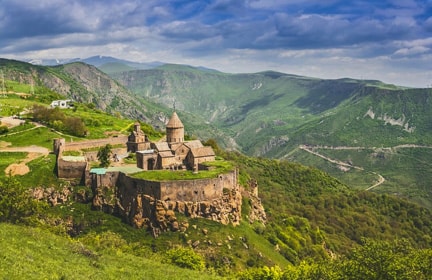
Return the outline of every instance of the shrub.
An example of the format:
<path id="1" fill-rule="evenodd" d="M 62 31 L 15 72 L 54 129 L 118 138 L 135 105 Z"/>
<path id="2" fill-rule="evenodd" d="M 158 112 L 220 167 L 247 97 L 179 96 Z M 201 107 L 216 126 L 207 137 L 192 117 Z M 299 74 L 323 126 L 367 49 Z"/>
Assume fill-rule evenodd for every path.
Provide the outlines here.
<path id="1" fill-rule="evenodd" d="M 4 134 L 8 133 L 9 130 L 7 126 L 4 125 L 0 125 L 0 134 Z"/>
<path id="2" fill-rule="evenodd" d="M 172 249 L 167 252 L 167 257 L 169 262 L 183 268 L 188 268 L 188 269 L 201 271 L 204 270 L 205 266 L 205 262 L 202 256 L 201 256 L 196 253 L 191 249 L 185 248 L 174 248 L 176 249 Z"/>

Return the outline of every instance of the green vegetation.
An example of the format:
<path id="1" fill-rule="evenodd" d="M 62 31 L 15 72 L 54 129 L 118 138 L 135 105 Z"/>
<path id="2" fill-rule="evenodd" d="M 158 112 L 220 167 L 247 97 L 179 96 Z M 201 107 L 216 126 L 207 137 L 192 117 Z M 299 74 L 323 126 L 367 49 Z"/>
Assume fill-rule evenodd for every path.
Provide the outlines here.
<path id="1" fill-rule="evenodd" d="M 104 250 L 97 250 L 78 241 L 54 234 L 42 229 L 19 226 L 0 223 L 0 245 L 2 249 L 0 253 L 0 277 L 6 279 L 112 279 L 172 279 L 177 278 L 188 279 L 221 279 L 206 273 L 181 268 L 177 266 L 161 263 L 158 258 L 144 258 L 122 251 L 113 237 L 106 235 L 99 236 L 99 243 L 106 244 Z"/>
<path id="2" fill-rule="evenodd" d="M 112 146 L 109 144 L 108 144 L 103 147 L 99 148 L 99 150 L 97 154 L 97 157 L 100 162 L 100 166 L 103 167 L 107 167 L 109 166 L 111 162 L 110 160 L 112 153 Z"/>
<path id="3" fill-rule="evenodd" d="M 346 258 L 333 260 L 328 262 L 318 263 L 308 263 L 304 262 L 297 266 L 287 268 L 284 272 L 278 266 L 270 267 L 265 266 L 261 268 L 254 269 L 239 273 L 238 278 L 244 280 L 263 279 L 286 280 L 317 279 L 336 279 L 355 280 L 359 279 L 370 280 L 393 279 L 429 279 L 432 274 L 432 270 L 430 264 L 432 260 L 432 249 L 416 250 L 404 240 L 396 240 L 392 242 L 385 242 L 365 240 L 363 244 L 352 250 Z"/>
<path id="4" fill-rule="evenodd" d="M 385 181 L 380 185 L 371 191 L 379 193 L 390 193 L 405 197 L 417 202 L 426 207 L 432 209 L 432 197 L 429 190 L 429 183 L 432 178 L 431 170 L 432 166 L 429 162 L 429 159 L 432 155 L 432 149 L 428 148 L 414 147 L 399 147 L 401 148 L 385 149 L 381 148 L 371 149 L 349 150 L 315 149 L 319 154 L 344 162 L 349 162 L 356 166 L 363 168 L 363 170 L 354 169 L 352 168 L 348 171 L 343 171 L 334 164 L 301 150 L 296 151 L 290 155 L 290 159 L 314 166 L 329 173 L 348 185 L 357 189 L 366 189 L 375 184 L 378 180 L 378 174 L 384 177 Z"/>
<path id="5" fill-rule="evenodd" d="M 179 170 L 175 171 L 171 170 L 158 170 L 146 171 L 133 174 L 131 176 L 135 178 L 143 179 L 153 181 L 159 181 L 182 180 L 204 179 L 209 178 L 215 178 L 219 175 L 233 170 L 234 168 L 232 164 L 228 161 L 218 160 L 219 161 L 201 163 L 204 165 L 208 166 L 210 170 L 202 170 L 195 172 L 188 170 Z"/>
<path id="6" fill-rule="evenodd" d="M 3 134 L 5 134 L 9 132 L 9 131 L 8 127 L 4 125 L 0 125 L 0 135 Z"/>
<path id="7" fill-rule="evenodd" d="M 28 219 L 33 219 L 41 212 L 44 205 L 33 200 L 29 195 L 25 187 L 23 187 L 14 177 L 10 176 L 5 179 L 0 180 L 0 222 L 10 222 L 14 223 L 28 221 Z"/>
<path id="8" fill-rule="evenodd" d="M 201 271 L 205 269 L 205 261 L 202 256 L 194 252 L 192 249 L 188 248 L 175 248 L 167 251 L 167 257 L 171 263 L 176 265 L 180 267 L 187 268 L 193 270 Z"/>
<path id="9" fill-rule="evenodd" d="M 51 109 L 41 105 L 33 105 L 32 111 L 33 119 L 38 122 L 45 124 L 50 127 L 54 129 L 74 136 L 81 137 L 85 136 L 87 134 L 87 130 L 84 123 L 81 118 L 77 117 L 66 117 L 60 108 L 55 108 Z"/>
<path id="10" fill-rule="evenodd" d="M 257 180 L 259 187 L 259 194 L 266 208 L 269 223 L 263 233 L 269 241 L 280 248 L 280 253 L 293 263 L 298 263 L 302 260 L 310 258 L 317 259 L 325 259 L 327 255 L 322 245 L 324 241 L 330 250 L 340 253 L 345 253 L 355 243 L 360 243 L 362 238 L 366 237 L 384 240 L 391 240 L 396 237 L 405 238 L 423 248 L 427 248 L 432 240 L 428 237 L 432 232 L 432 228 L 429 219 L 431 212 L 405 200 L 389 195 L 358 191 L 353 191 L 335 179 L 316 169 L 289 162 L 249 158 L 236 154 L 228 154 L 228 158 L 234 160 L 240 168 L 240 177 L 247 177 Z M 418 221 L 413 225 L 413 219 Z"/>
<path id="11" fill-rule="evenodd" d="M 5 170 L 7 166 L 8 166 L 13 163 L 16 163 L 20 161 L 25 158 L 26 158 L 27 154 L 28 153 L 22 152 L 0 152 L 0 170 Z M 0 177 L 7 175 L 3 171 L 3 174 L 0 173 Z"/>
<path id="12" fill-rule="evenodd" d="M 184 93 L 179 105 L 194 114 L 180 113 L 192 139 L 199 132 L 213 137 L 205 143 L 214 147 L 220 160 L 209 164 L 209 170 L 197 173 L 165 171 L 144 172 L 133 175 L 150 180 L 178 180 L 192 178 L 210 178 L 238 167 L 240 184 L 247 190 L 257 182 L 259 196 L 266 210 L 268 224 L 248 223 L 249 210 L 253 207 L 250 196 L 243 196 L 242 220 L 237 227 L 176 214 L 179 223 L 190 224 L 185 232 L 164 232 L 156 240 L 144 229 L 132 228 L 117 217 L 92 210 L 90 188 L 60 180 L 54 175 L 55 155 L 42 156 L 28 163 L 31 172 L 21 176 L 0 175 L 0 278 L 27 278 L 44 279 L 71 278 L 114 279 L 124 277 L 132 279 L 164 279 L 181 278 L 218 279 L 216 275 L 246 279 L 396 279 L 429 279 L 431 274 L 432 212 L 405 198 L 421 200 L 424 205 L 430 206 L 430 149 L 426 147 L 386 148 L 401 144 L 431 145 L 429 92 L 418 90 L 404 90 L 372 81 L 341 80 L 326 81 L 271 72 L 246 75 L 231 75 L 170 65 L 146 72 L 137 71 L 140 85 L 130 85 L 146 95 L 130 101 L 118 85 L 90 67 L 80 64 L 52 67 L 40 67 L 9 61 L 7 73 L 20 73 L 30 81 L 35 81 L 35 94 L 26 99 L 12 95 L 0 101 L 2 115 L 14 115 L 34 106 L 49 103 L 56 95 L 43 87 L 40 73 L 65 81 L 58 88 L 70 88 L 75 97 L 85 101 L 73 110 L 52 111 L 63 123 L 68 118 L 80 118 L 90 133 L 85 137 L 66 137 L 76 140 L 128 134 L 135 121 L 120 117 L 119 111 L 131 114 L 146 99 L 168 102 L 157 97 L 160 91 Z M 59 133 L 46 127 L 37 127 L 28 123 L 11 129 L 0 138 L 16 147 L 35 145 L 52 149 L 52 138 L 59 138 Z M 298 149 L 299 144 L 339 146 L 361 146 L 359 150 L 344 150 L 316 149 L 320 154 L 364 168 L 342 172 L 329 162 Z M 54 207 L 30 197 L 27 189 L 36 187 L 60 189 L 67 187 L 72 193 L 69 201 Z M 318 166 L 329 173 L 292 162 L 249 157 L 217 148 L 216 142 L 228 135 L 248 153 L 291 159 Z M 116 97 L 84 88 L 76 74 L 78 70 L 88 75 L 99 74 L 102 91 L 117 92 Z M 143 111 L 162 121 L 169 111 L 153 104 L 134 112 L 143 119 Z M 26 157 L 27 153 L 0 153 L 0 164 L 3 168 Z M 163 134 L 143 122 L 142 127 L 151 138 L 158 139 Z M 373 191 L 365 191 L 378 177 L 378 173 L 387 180 Z M 403 126 L 394 123 L 403 118 Z M 102 112 L 100 108 L 106 109 L 111 115 Z M 207 124 L 202 120 L 211 120 L 212 124 Z M 72 201 L 78 197 L 83 203 Z M 198 119 L 194 116 L 203 111 Z M 173 86 L 168 90 L 164 85 Z"/>
<path id="13" fill-rule="evenodd" d="M 31 124 L 29 129 L 20 131 L 22 133 L 12 134 L 12 129 L 9 134 L 4 137 L 0 138 L 2 141 L 11 142 L 13 147 L 20 147 L 32 145 L 44 147 L 49 149 L 53 149 L 52 148 L 53 139 L 61 137 L 61 136 L 53 131 L 46 127 L 39 127 L 32 129 Z"/>

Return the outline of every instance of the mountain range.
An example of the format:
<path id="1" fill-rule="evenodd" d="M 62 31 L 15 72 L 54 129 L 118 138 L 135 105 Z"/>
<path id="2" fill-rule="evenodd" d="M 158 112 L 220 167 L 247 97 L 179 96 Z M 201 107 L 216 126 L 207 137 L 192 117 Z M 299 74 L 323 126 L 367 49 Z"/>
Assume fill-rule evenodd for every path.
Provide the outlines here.
<path id="1" fill-rule="evenodd" d="M 432 273 L 431 208 L 432 155 L 430 89 L 410 89 L 375 81 L 349 79 L 325 80 L 270 71 L 246 74 L 231 74 L 184 65 L 165 64 L 149 69 L 137 69 L 116 60 L 96 66 L 80 62 L 51 66 L 37 65 L 0 58 L 1 87 L 0 112 L 2 116 L 0 166 L 7 172 L 0 173 L 0 278 L 79 278 L 110 279 L 114 277 L 161 279 L 183 278 L 218 279 L 222 277 L 245 279 L 428 279 Z M 238 170 L 239 189 L 243 194 L 240 225 L 232 226 L 180 214 L 177 218 L 188 225 L 186 232 L 165 232 L 154 238 L 148 230 L 130 227 L 118 217 L 92 209 L 93 190 L 73 180 L 63 180 L 52 173 L 58 161 L 50 152 L 54 138 L 67 137 L 67 142 L 127 135 L 138 119 L 146 136 L 155 141 L 164 139 L 161 129 L 174 109 L 184 123 L 188 139 L 201 138 L 216 151 L 218 159 L 224 159 Z M 252 221 L 255 204 L 248 192 L 257 194 L 265 212 L 261 221 Z M 72 109 L 47 109 L 52 100 L 71 99 L 77 101 Z M 87 133 L 74 136 L 71 121 L 82 124 Z M 49 112 L 43 119 L 35 112 L 18 116 L 21 112 L 31 112 L 30 107 Z M 107 199 L 116 204 L 112 191 L 104 191 Z M 130 154 L 124 161 L 130 164 L 136 163 L 136 158 Z M 79 156 L 82 152 L 70 151 L 69 156 Z M 233 150 L 221 149 L 218 144 Z M 10 126 L 10 122 L 22 124 Z"/>
<path id="2" fill-rule="evenodd" d="M 54 66 L 38 66 L 15 61 L 1 60 L 0 65 L 5 73 L 5 77 L 43 85 L 77 101 L 95 104 L 99 109 L 146 121 L 158 127 L 164 123 L 169 113 L 175 107 L 185 124 L 187 133 L 192 137 L 213 138 L 223 147 L 240 151 L 249 155 L 291 160 L 318 167 L 355 187 L 364 189 L 374 185 L 376 181 L 384 179 L 379 190 L 411 196 L 425 205 L 432 206 L 432 200 L 428 180 L 431 167 L 413 154 L 429 155 L 432 144 L 432 126 L 431 89 L 415 89 L 386 84 L 376 80 L 358 80 L 348 78 L 329 80 L 268 71 L 257 73 L 231 74 L 209 69 L 182 65 L 157 63 L 147 69 L 135 67 L 134 63 L 109 57 L 98 56 L 82 60 L 95 65 L 76 62 Z M 398 176 L 406 173 L 403 180 Z M 399 164 L 405 161 L 409 166 Z"/>

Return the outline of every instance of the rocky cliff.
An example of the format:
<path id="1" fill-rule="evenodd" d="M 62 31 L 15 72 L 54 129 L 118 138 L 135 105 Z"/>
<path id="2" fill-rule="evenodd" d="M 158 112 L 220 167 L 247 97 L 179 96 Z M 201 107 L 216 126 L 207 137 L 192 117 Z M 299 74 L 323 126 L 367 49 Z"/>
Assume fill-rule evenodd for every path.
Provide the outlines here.
<path id="1" fill-rule="evenodd" d="M 165 201 L 157 199 L 153 196 L 147 194 L 119 191 L 118 187 L 97 186 L 99 187 L 93 187 L 94 198 L 93 199 L 93 208 L 102 211 L 119 215 L 128 223 L 138 228 L 148 228 L 156 236 L 162 231 L 184 231 L 188 228 L 188 223 L 180 223 L 176 216 L 176 212 L 190 218 L 195 218 L 199 217 L 209 219 L 226 225 L 228 224 L 239 225 L 241 218 L 242 195 L 238 187 L 231 189 L 225 189 L 220 197 L 209 200 L 197 201 Z"/>

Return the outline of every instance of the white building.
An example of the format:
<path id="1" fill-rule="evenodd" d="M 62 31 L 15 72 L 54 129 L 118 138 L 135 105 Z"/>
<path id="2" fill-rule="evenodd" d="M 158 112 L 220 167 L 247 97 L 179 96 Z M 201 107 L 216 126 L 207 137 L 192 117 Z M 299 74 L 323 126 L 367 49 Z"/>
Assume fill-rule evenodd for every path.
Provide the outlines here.
<path id="1" fill-rule="evenodd" d="M 52 101 L 51 105 L 50 103 L 51 108 L 54 108 L 59 107 L 60 109 L 64 109 L 73 108 L 74 106 L 73 101 L 71 100 L 54 100 L 56 101 Z"/>

